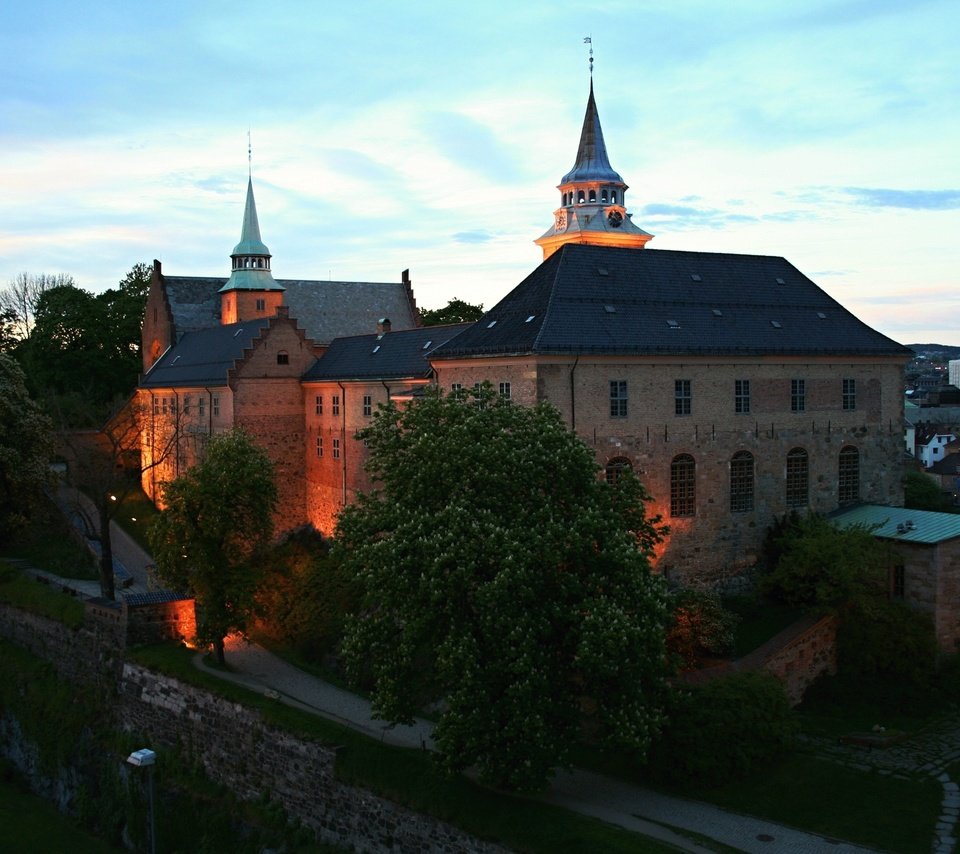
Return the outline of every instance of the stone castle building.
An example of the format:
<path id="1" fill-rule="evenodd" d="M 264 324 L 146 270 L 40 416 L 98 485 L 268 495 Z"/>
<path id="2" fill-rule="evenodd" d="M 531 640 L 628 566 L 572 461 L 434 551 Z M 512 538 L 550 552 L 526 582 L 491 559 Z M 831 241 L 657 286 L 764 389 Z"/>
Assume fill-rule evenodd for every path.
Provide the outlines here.
<path id="1" fill-rule="evenodd" d="M 139 393 L 146 418 L 142 451 L 148 463 L 161 447 L 174 450 L 145 475 L 144 488 L 156 500 L 161 484 L 194 463 L 208 435 L 237 426 L 246 429 L 266 448 L 277 467 L 281 496 L 278 529 L 310 523 L 331 534 L 339 509 L 367 486 L 364 448 L 354 435 L 386 400 L 407 400 L 428 382 L 447 390 L 487 381 L 521 406 L 548 399 L 596 454 L 598 464 L 612 480 L 626 467 L 637 472 L 671 531 L 658 556 L 658 568 L 677 582 L 712 583 L 753 563 L 770 522 L 792 509 L 828 512 L 859 503 L 902 505 L 899 464 L 903 432 L 902 385 L 909 350 L 863 324 L 782 257 L 646 249 L 652 236 L 634 224 L 626 206 L 627 185 L 609 163 L 592 84 L 574 166 L 561 180 L 552 225 L 537 241 L 544 261 L 475 324 L 421 328 L 408 274 L 395 284 L 275 280 L 260 233 L 252 187 L 249 183 L 241 239 L 233 251 L 230 278 L 168 277 L 155 262 L 143 331 L 144 374 Z"/>

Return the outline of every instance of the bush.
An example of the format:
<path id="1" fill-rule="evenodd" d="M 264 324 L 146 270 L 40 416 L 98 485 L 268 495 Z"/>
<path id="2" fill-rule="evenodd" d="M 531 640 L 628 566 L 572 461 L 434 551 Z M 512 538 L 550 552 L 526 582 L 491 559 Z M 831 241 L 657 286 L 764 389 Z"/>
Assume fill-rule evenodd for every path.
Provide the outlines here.
<path id="1" fill-rule="evenodd" d="M 681 589 L 672 593 L 668 601 L 671 608 L 666 640 L 668 652 L 678 657 L 686 668 L 695 668 L 703 658 L 724 656 L 732 653 L 734 646 L 734 631 L 739 620 L 738 616 L 724 608 L 718 595 L 712 592 Z"/>
<path id="2" fill-rule="evenodd" d="M 733 779 L 745 777 L 759 767 L 779 758 L 791 749 L 799 728 L 779 680 L 769 674 L 750 672 L 721 678 L 702 686 L 675 694 L 667 711 L 668 721 L 650 753 L 649 770 L 655 778 L 673 784 L 690 784 L 712 787 Z"/>
<path id="3" fill-rule="evenodd" d="M 320 662 L 323 656 L 337 647 L 342 636 L 346 617 L 357 609 L 359 598 L 359 590 L 356 582 L 329 553 L 329 543 L 313 527 L 303 527 L 292 532 L 273 548 L 268 560 L 268 571 L 259 597 L 263 612 L 263 623 L 258 628 L 261 634 L 291 649 L 308 660 Z"/>
<path id="4" fill-rule="evenodd" d="M 914 686 L 928 683 L 933 674 L 937 659 L 937 645 L 932 620 L 928 614 L 913 609 L 899 602 L 882 600 L 856 604 L 845 613 L 838 631 L 838 668 L 844 674 L 860 676 L 877 675 Z"/>

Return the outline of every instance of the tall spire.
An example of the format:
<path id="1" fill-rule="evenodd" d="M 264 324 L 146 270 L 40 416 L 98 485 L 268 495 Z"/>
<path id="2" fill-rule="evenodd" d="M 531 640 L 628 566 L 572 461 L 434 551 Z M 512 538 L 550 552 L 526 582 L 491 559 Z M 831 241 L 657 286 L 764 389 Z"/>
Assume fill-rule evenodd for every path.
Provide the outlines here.
<path id="1" fill-rule="evenodd" d="M 554 211 L 554 225 L 535 242 L 543 249 L 545 259 L 565 243 L 579 243 L 641 249 L 653 236 L 634 225 L 625 206 L 625 194 L 628 186 L 610 164 L 594 95 L 592 38 L 584 41 L 590 44 L 590 83 L 589 94 L 574 167 L 564 175 L 558 188 L 561 193 L 561 206 Z"/>
<path id="2" fill-rule="evenodd" d="M 261 236 L 252 184 L 252 177 L 248 177 L 247 192 L 240 241 L 231 252 L 232 268 L 231 276 L 219 292 L 223 293 L 235 290 L 255 290 L 278 291 L 285 289 L 273 279 L 270 263 L 271 255 Z"/>

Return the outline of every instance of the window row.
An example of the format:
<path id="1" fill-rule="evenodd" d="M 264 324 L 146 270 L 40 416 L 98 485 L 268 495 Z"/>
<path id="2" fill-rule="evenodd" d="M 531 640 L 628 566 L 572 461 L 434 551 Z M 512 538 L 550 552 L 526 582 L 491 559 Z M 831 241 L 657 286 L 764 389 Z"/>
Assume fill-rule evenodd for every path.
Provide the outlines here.
<path id="1" fill-rule="evenodd" d="M 339 437 L 333 437 L 331 445 L 331 455 L 333 459 L 339 459 L 341 455 L 341 441 Z M 319 459 L 324 457 L 324 442 L 322 436 L 317 436 L 315 440 L 315 447 L 316 455 Z"/>
<path id="2" fill-rule="evenodd" d="M 500 397 L 508 400 L 512 399 L 512 387 L 511 382 L 501 381 L 498 389 Z M 451 383 L 451 394 L 457 394 L 463 391 L 463 384 L 456 382 Z M 479 382 L 474 382 L 473 389 L 478 392 L 482 384 Z"/>
<path id="3" fill-rule="evenodd" d="M 670 465 L 670 517 L 687 517 L 696 515 L 696 461 L 690 454 L 681 454 L 673 458 Z M 729 506 L 732 513 L 752 512 L 755 506 L 756 469 L 754 455 L 747 451 L 738 451 L 729 461 Z M 787 454 L 785 469 L 785 503 L 788 508 L 803 508 L 809 505 L 809 456 L 805 449 L 796 447 Z M 838 502 L 841 506 L 859 501 L 860 466 L 859 449 L 846 445 L 839 453 L 837 473 Z M 629 460 L 619 457 L 610 461 L 604 469 L 608 483 L 616 483 L 624 471 L 633 468 Z"/>
<path id="4" fill-rule="evenodd" d="M 609 380 L 610 418 L 626 418 L 628 413 L 628 388 L 626 380 Z M 692 381 L 688 379 L 675 379 L 674 384 L 674 408 L 676 416 L 687 416 L 693 413 Z M 751 384 L 749 379 L 736 379 L 733 385 L 733 411 L 738 414 L 749 414 L 751 410 Z M 790 411 L 795 412 L 805 412 L 807 399 L 805 378 L 790 379 Z M 844 411 L 856 411 L 857 403 L 856 379 L 851 378 L 843 378 L 841 385 L 841 406 Z"/>
<path id="5" fill-rule="evenodd" d="M 582 204 L 587 202 L 596 203 L 598 198 L 597 189 L 591 189 L 588 191 L 581 189 L 580 190 L 567 192 L 562 194 L 562 206 L 566 207 L 575 203 Z M 608 190 L 604 188 L 600 190 L 599 198 L 601 203 L 606 203 L 617 204 L 617 192 L 611 189 L 608 196 Z"/>
<path id="6" fill-rule="evenodd" d="M 176 415 L 179 410 L 180 405 L 178 396 L 168 397 L 153 396 L 153 412 L 154 416 Z M 196 412 L 201 418 L 206 415 L 207 396 L 197 396 L 196 401 Z M 189 415 L 194 407 L 192 396 L 183 396 L 182 411 L 183 415 Z M 210 399 L 212 415 L 216 417 L 220 415 L 220 397 L 214 394 Z"/>
<path id="7" fill-rule="evenodd" d="M 373 400 L 372 395 L 366 394 L 362 396 L 362 415 L 365 417 L 371 417 L 373 412 Z M 330 414 L 338 417 L 341 413 L 341 399 L 340 395 L 332 395 L 330 399 Z M 316 415 L 324 415 L 324 395 L 315 395 L 314 409 Z"/>

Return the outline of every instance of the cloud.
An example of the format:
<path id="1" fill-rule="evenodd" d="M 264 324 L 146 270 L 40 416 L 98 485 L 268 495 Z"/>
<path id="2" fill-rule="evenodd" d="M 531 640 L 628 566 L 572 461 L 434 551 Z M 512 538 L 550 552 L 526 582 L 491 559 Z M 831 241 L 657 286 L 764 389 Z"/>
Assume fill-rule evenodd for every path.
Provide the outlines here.
<path id="1" fill-rule="evenodd" d="M 947 210 L 960 209 L 960 190 L 955 189 L 933 190 L 898 190 L 892 189 L 847 187 L 842 190 L 852 196 L 862 205 L 870 207 L 887 207 L 917 210 Z"/>
<path id="2" fill-rule="evenodd" d="M 486 231 L 473 231 L 457 232 L 451 236 L 455 242 L 467 244 L 479 244 L 488 242 L 494 239 L 492 235 Z"/>
<path id="3" fill-rule="evenodd" d="M 431 140 L 444 155 L 462 168 L 476 173 L 496 183 L 507 183 L 518 180 L 519 172 L 516 159 L 485 124 L 462 114 L 447 112 L 433 112 L 425 118 L 423 125 Z"/>

